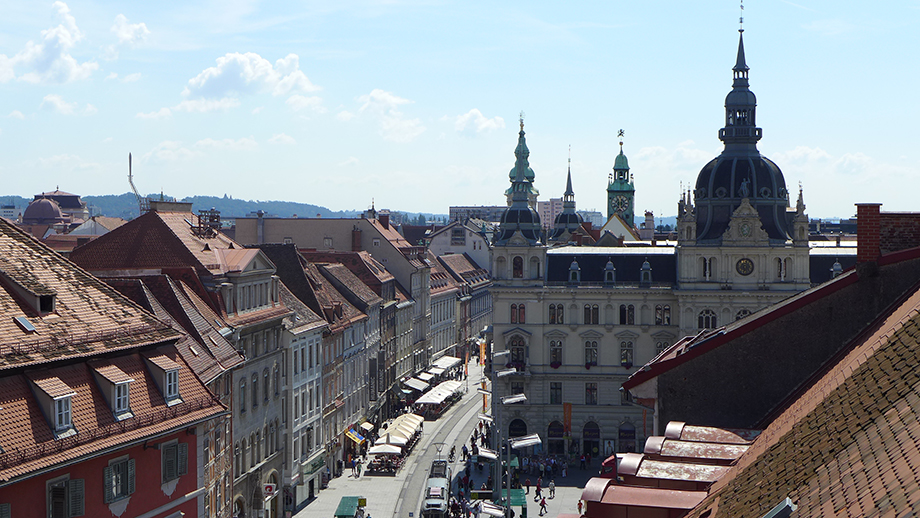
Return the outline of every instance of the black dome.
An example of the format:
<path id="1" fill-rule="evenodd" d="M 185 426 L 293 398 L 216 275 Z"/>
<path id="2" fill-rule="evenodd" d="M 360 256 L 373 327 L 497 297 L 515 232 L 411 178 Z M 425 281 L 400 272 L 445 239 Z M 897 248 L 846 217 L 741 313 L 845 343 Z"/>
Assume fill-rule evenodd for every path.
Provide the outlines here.
<path id="1" fill-rule="evenodd" d="M 759 154 L 732 155 L 724 153 L 704 166 L 699 174 L 696 184 L 695 197 L 697 209 L 697 242 L 719 240 L 727 228 L 731 216 L 743 198 L 748 198 L 752 206 L 757 209 L 763 227 L 771 240 L 786 240 L 791 238 L 786 215 L 788 204 L 788 194 L 782 172 L 775 163 Z"/>

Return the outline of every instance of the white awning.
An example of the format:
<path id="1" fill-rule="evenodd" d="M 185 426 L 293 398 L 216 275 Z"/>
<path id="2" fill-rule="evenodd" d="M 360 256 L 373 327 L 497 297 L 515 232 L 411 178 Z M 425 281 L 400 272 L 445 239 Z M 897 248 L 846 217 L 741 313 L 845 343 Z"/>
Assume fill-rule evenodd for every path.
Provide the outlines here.
<path id="1" fill-rule="evenodd" d="M 402 450 L 401 446 L 393 444 L 387 444 L 385 443 L 376 445 L 370 448 L 367 453 L 372 454 L 401 454 Z"/>
<path id="2" fill-rule="evenodd" d="M 416 378 L 410 378 L 405 380 L 404 379 L 404 384 L 411 388 L 417 390 L 422 391 L 426 390 L 430 385 L 424 381 L 420 380 Z"/>
<path id="3" fill-rule="evenodd" d="M 435 366 L 433 366 L 428 369 L 428 372 L 435 375 L 439 375 L 443 373 L 445 369 Z"/>
<path id="4" fill-rule="evenodd" d="M 364 422 L 359 426 L 363 429 L 367 431 L 371 431 L 374 429 L 374 425 L 372 423 L 368 422 Z"/>
<path id="5" fill-rule="evenodd" d="M 430 381 L 434 376 L 435 375 L 427 372 L 424 372 L 417 375 L 418 378 L 426 382 L 430 382 Z"/>
<path id="6" fill-rule="evenodd" d="M 438 385 L 430 391 L 419 398 L 415 403 L 422 404 L 441 404 L 460 389 L 461 385 L 460 381 L 450 380 Z"/>
<path id="7" fill-rule="evenodd" d="M 444 369 L 448 369 L 455 366 L 459 364 L 461 360 L 458 358 L 451 356 L 443 356 L 433 363 L 435 366 L 440 367 Z"/>
<path id="8" fill-rule="evenodd" d="M 479 456 L 489 459 L 494 460 L 498 458 L 497 452 L 489 449 L 483 448 L 479 448 L 478 453 Z"/>

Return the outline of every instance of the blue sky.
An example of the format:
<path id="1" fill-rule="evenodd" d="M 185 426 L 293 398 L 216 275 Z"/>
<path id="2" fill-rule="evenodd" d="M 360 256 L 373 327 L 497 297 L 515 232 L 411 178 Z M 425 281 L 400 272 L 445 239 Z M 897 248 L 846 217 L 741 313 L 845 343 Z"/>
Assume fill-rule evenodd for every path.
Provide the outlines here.
<path id="1" fill-rule="evenodd" d="M 717 137 L 737 46 L 738 2 L 599 1 L 561 2 L 400 1 L 270 2 L 227 0 L 208 2 L 68 1 L 0 2 L 0 194 L 29 195 L 56 188 L 85 195 L 127 192 L 127 153 L 133 152 L 135 181 L 141 191 L 300 201 L 341 209 L 381 208 L 446 213 L 448 205 L 500 205 L 514 159 L 518 113 L 524 110 L 528 143 L 541 199 L 562 196 L 569 145 L 578 208 L 604 210 L 606 181 L 618 149 L 616 130 L 625 129 L 625 149 L 636 182 L 637 209 L 673 216 L 681 187 L 694 182 L 699 169 L 722 150 Z M 763 136 L 758 148 L 781 167 L 792 193 L 801 181 L 810 217 L 851 216 L 856 202 L 881 202 L 884 210 L 917 210 L 920 164 L 915 125 L 920 119 L 917 61 L 920 0 L 882 2 L 749 0 L 745 6 L 745 48 Z"/>

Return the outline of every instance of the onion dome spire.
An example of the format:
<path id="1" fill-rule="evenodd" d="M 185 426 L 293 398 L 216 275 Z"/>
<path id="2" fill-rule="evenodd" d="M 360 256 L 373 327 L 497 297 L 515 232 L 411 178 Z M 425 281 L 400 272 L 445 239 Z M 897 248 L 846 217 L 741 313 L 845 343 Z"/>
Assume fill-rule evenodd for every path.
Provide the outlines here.
<path id="1" fill-rule="evenodd" d="M 505 192 L 510 198 L 510 204 L 503 214 L 499 228 L 499 232 L 495 235 L 494 244 L 498 246 L 505 245 L 519 232 L 521 236 L 530 246 L 539 243 L 542 229 L 539 216 L 535 209 L 531 206 L 529 201 L 531 193 L 535 191 L 532 187 L 532 183 L 527 178 L 527 171 L 533 179 L 533 172 L 529 165 L 529 151 L 526 144 L 523 119 L 523 113 L 520 120 L 520 128 L 518 144 L 515 150 L 515 165 L 511 172 L 511 187 Z"/>

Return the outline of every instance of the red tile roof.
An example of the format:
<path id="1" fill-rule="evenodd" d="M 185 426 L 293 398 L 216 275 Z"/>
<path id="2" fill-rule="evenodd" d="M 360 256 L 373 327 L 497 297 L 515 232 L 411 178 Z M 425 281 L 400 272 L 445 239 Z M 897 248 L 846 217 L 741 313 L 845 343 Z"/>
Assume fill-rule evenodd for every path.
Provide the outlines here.
<path id="1" fill-rule="evenodd" d="M 174 342 L 181 335 L 115 291 L 9 223 L 4 220 L 0 222 L 0 330 L 0 370 L 49 362 L 66 357 L 84 357 L 103 352 L 132 348 L 144 345 Z M 54 312 L 41 314 L 17 293 L 18 288 L 34 294 L 54 297 Z M 15 321 L 18 316 L 34 326 L 35 332 L 27 331 Z"/>
<path id="2" fill-rule="evenodd" d="M 689 516 L 700 516 L 708 510 L 713 518 L 725 516 L 760 516 L 787 497 L 798 506 L 795 517 L 826 516 L 905 516 L 920 507 L 920 372 L 915 368 L 920 362 L 920 289 L 915 289 L 910 297 L 894 308 L 838 362 L 771 422 L 727 475 L 713 485 L 709 497 Z"/>

